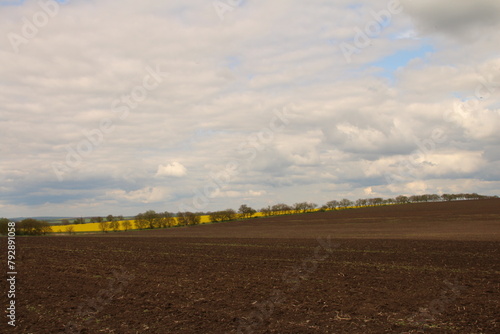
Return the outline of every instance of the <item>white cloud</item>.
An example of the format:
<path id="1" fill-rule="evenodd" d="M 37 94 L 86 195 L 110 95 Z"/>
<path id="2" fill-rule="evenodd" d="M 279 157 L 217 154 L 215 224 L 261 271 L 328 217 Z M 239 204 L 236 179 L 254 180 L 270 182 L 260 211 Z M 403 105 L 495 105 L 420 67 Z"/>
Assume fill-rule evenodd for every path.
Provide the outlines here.
<path id="1" fill-rule="evenodd" d="M 244 191 L 239 191 L 231 190 L 225 191 L 217 190 L 213 195 L 214 198 L 245 198 L 258 197 L 262 196 L 266 194 L 266 191 L 256 191 L 252 190 Z"/>
<path id="2" fill-rule="evenodd" d="M 150 203 L 156 203 L 170 199 L 169 198 L 169 192 L 167 188 L 161 187 L 146 187 L 141 189 L 133 191 L 113 190 L 106 193 L 107 197 L 124 199 L 131 202 L 139 202 L 147 204 Z"/>
<path id="3" fill-rule="evenodd" d="M 187 174 L 187 170 L 181 163 L 177 162 L 173 162 L 173 163 L 165 165 L 159 165 L 157 171 L 156 176 L 168 176 L 181 177 L 186 175 Z"/>

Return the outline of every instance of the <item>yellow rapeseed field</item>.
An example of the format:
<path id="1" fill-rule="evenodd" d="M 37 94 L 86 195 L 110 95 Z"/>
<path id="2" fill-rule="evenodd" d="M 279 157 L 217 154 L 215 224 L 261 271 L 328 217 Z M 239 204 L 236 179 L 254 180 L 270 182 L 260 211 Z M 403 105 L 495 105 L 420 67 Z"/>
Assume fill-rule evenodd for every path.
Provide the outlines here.
<path id="1" fill-rule="evenodd" d="M 84 224 L 75 224 L 60 226 L 52 226 L 52 231 L 58 233 L 67 233 L 68 227 L 73 228 L 73 232 L 99 232 L 101 231 L 99 223 L 86 223 Z M 211 223 L 209 215 L 202 215 L 200 218 L 200 224 Z M 351 209 L 354 208 L 360 208 L 364 206 L 353 206 L 346 208 L 338 208 L 333 210 Z M 135 229 L 135 220 L 127 220 L 131 223 L 129 229 Z M 262 217 L 265 215 L 261 212 L 257 212 L 251 217 Z M 124 230 L 123 225 L 123 221 L 118 221 L 119 225 L 119 230 Z M 321 209 L 315 209 L 312 211 L 318 211 Z M 177 219 L 176 224 L 177 226 Z"/>
<path id="2" fill-rule="evenodd" d="M 86 223 L 82 224 L 73 224 L 61 226 L 52 226 L 52 231 L 58 233 L 67 233 L 67 229 L 72 227 L 74 232 L 101 232 L 100 223 Z M 200 223 L 209 223 L 210 219 L 208 215 L 204 215 L 200 217 Z M 135 220 L 127 220 L 130 222 L 130 227 L 127 229 L 135 229 Z M 123 225 L 123 221 L 118 221 L 119 225 L 119 230 L 122 231 L 124 230 Z M 176 224 L 177 226 L 177 219 Z"/>

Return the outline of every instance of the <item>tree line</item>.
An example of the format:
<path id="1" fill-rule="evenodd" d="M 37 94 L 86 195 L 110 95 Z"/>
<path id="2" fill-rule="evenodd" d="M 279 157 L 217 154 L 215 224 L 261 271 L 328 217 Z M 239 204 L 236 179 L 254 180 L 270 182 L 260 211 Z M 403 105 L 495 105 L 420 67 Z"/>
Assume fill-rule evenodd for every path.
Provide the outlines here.
<path id="1" fill-rule="evenodd" d="M 499 196 L 486 196 L 475 193 L 461 193 L 459 194 L 442 194 L 444 195 L 430 194 L 416 195 L 408 196 L 400 195 L 394 198 L 385 199 L 380 197 L 370 198 L 363 198 L 353 201 L 345 198 L 340 200 L 333 200 L 329 201 L 320 207 L 315 203 L 307 202 L 301 202 L 290 205 L 284 203 L 280 203 L 261 208 L 260 211 L 263 216 L 281 215 L 301 213 L 306 213 L 316 211 L 323 211 L 343 209 L 353 207 L 359 207 L 385 205 L 413 203 L 426 202 L 452 201 L 455 200 L 473 200 L 497 198 Z M 254 215 L 257 211 L 243 204 L 238 211 L 239 215 L 232 209 L 210 213 L 211 221 L 222 221 L 233 220 L 237 218 L 249 218 Z"/>
<path id="2" fill-rule="evenodd" d="M 250 218 L 258 211 L 244 204 L 239 207 L 238 212 L 232 209 L 228 209 L 221 211 L 209 212 L 207 213 L 209 217 L 211 222 L 216 222 L 229 221 L 234 220 L 238 218 Z"/>
<path id="3" fill-rule="evenodd" d="M 458 200 L 473 200 L 497 198 L 499 196 L 486 196 L 475 193 L 462 193 L 460 194 L 445 194 L 441 195 L 435 194 L 428 194 L 407 196 L 401 195 L 394 198 L 390 198 L 386 199 L 378 197 L 374 198 L 360 199 L 353 201 L 347 199 L 343 199 L 340 201 L 333 200 L 328 202 L 320 208 L 324 210 L 357 206 L 370 206 L 394 204 L 404 204 L 409 203 L 430 202 L 449 201 Z"/>
<path id="4" fill-rule="evenodd" d="M 164 212 L 157 212 L 153 210 L 149 210 L 135 216 L 133 223 L 128 220 L 122 221 L 121 223 L 117 221 L 106 222 L 106 221 L 99 222 L 99 227 L 102 232 L 115 231 L 120 230 L 120 225 L 121 225 L 121 229 L 126 231 L 134 227 L 137 229 L 149 229 L 164 228 L 176 226 L 184 226 L 195 225 L 200 223 L 202 213 L 182 212 L 175 214 L 166 211 Z"/>
<path id="5" fill-rule="evenodd" d="M 53 231 L 49 223 L 45 221 L 42 221 L 31 218 L 26 218 L 21 221 L 16 223 L 16 235 L 44 235 Z M 9 219 L 5 218 L 0 218 L 0 234 L 6 235 L 8 231 L 8 227 Z"/>
<path id="6" fill-rule="evenodd" d="M 94 217 L 90 220 L 99 224 L 99 229 L 103 232 L 136 229 L 149 229 L 164 228 L 176 226 L 190 226 L 200 224 L 202 215 L 208 215 L 211 222 L 231 221 L 240 218 L 251 218 L 258 212 L 244 203 L 237 211 L 233 209 L 204 213 L 182 212 L 177 213 L 148 211 L 136 215 L 134 221 L 124 220 L 123 216 L 108 215 L 105 219 L 101 217 Z M 359 199 L 352 201 L 348 199 L 334 200 L 329 201 L 320 207 L 316 203 L 306 202 L 301 202 L 290 205 L 280 203 L 261 208 L 260 211 L 263 216 L 281 215 L 319 211 L 339 210 L 348 208 L 383 205 L 462 200 L 473 200 L 497 198 L 499 196 L 486 196 L 475 193 L 462 193 L 458 194 L 428 194 L 407 196 L 401 195 L 394 198 L 385 199 L 380 197 Z M 28 218 L 16 223 L 16 235 L 42 235 L 52 232 L 49 222 Z M 0 218 L 0 234 L 7 234 L 9 220 L 5 218 Z M 67 226 L 65 232 L 71 234 L 75 231 L 72 226 Z M 74 224 L 80 224 L 86 221 L 82 218 L 75 218 Z M 71 223 L 65 219 L 61 221 L 65 226 Z"/>

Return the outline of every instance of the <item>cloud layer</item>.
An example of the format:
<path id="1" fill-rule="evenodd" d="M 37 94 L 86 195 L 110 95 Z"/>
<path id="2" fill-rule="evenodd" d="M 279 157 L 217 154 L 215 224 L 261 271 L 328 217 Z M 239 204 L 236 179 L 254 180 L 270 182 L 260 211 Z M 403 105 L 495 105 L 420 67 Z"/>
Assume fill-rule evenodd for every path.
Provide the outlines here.
<path id="1" fill-rule="evenodd" d="M 500 60 L 496 46 L 500 41 L 498 26 L 499 6 L 496 1 L 480 0 L 471 5 L 447 1 L 401 1 L 402 7 L 383 22 L 375 19 L 391 12 L 392 1 L 361 1 L 354 7 L 350 1 L 314 4 L 297 1 L 242 2 L 221 13 L 208 1 L 102 1 L 96 2 L 76 1 L 60 4 L 47 0 L 43 6 L 33 0 L 17 6 L 1 6 L 0 73 L 0 216 L 135 214 L 149 209 L 175 211 L 188 207 L 202 211 L 224 209 L 245 203 L 258 208 L 270 203 L 308 201 L 323 203 L 332 199 L 365 197 L 367 188 L 371 196 L 392 196 L 398 194 L 458 192 L 499 193 L 500 169 Z M 343 43 L 356 49 L 346 61 Z"/>
<path id="2" fill-rule="evenodd" d="M 407 12 L 414 17 L 418 26 L 425 33 L 431 34 L 436 32 L 440 32 L 460 38 L 480 38 L 490 34 L 491 30 L 498 26 L 500 22 L 500 2 L 489 0 L 463 1 L 444 0 L 438 2 L 430 0 L 415 1 L 409 0 L 402 0 Z"/>

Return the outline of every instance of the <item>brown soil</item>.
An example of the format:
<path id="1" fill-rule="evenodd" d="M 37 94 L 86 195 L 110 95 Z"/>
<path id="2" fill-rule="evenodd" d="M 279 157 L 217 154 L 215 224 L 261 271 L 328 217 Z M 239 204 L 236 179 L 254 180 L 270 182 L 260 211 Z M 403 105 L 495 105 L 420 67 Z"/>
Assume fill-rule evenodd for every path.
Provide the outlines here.
<path id="1" fill-rule="evenodd" d="M 203 225 L 170 229 L 126 232 L 122 236 L 183 237 L 261 238 L 315 238 L 322 235 L 330 235 L 335 238 L 416 239 L 447 240 L 489 240 L 496 241 L 500 240 L 500 199 L 492 200 L 440 202 L 436 203 L 421 203 L 375 207 L 294 215 L 276 216 L 265 218 L 258 218 L 240 221 L 214 224 L 209 227 Z"/>
<path id="2" fill-rule="evenodd" d="M 500 200 L 487 201 L 417 204 L 288 216 L 183 228 L 139 232 L 111 233 L 101 236 L 18 238 L 17 313 L 18 321 L 16 329 L 8 328 L 5 317 L 0 326 L 0 333 L 290 333 L 500 333 Z M 2 295 L 1 305 L 7 305 L 6 296 Z M 0 264 L 6 268 L 4 255 Z"/>

